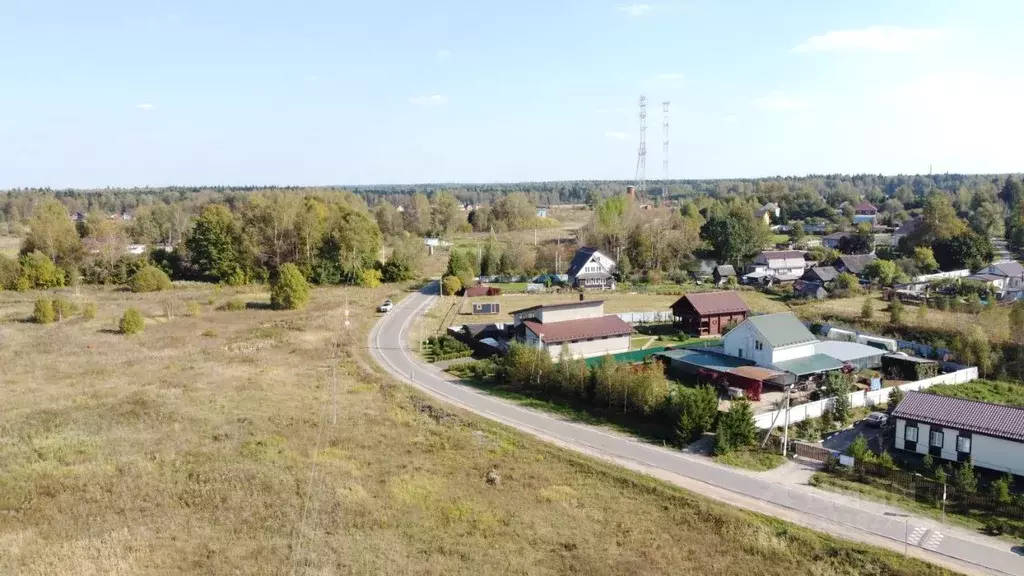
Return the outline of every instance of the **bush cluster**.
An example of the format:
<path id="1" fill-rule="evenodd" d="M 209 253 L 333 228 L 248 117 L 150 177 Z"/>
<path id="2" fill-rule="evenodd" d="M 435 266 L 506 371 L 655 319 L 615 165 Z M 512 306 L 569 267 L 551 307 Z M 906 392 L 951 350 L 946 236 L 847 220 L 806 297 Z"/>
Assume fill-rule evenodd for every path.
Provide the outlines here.
<path id="1" fill-rule="evenodd" d="M 131 335 L 141 332 L 144 328 L 144 319 L 140 312 L 134 308 L 128 308 L 124 313 L 119 322 L 119 330 L 122 334 Z"/>
<path id="2" fill-rule="evenodd" d="M 131 277 L 128 283 L 131 291 L 135 293 L 144 293 L 168 290 L 172 288 L 172 284 L 170 279 L 164 271 L 152 265 L 149 265 L 142 268 Z"/>
<path id="3" fill-rule="evenodd" d="M 295 264 L 287 263 L 280 267 L 277 277 L 271 287 L 271 304 L 273 308 L 281 310 L 302 309 L 308 303 L 310 296 L 310 290 L 309 285 L 299 269 Z M 229 306 L 229 310 L 233 309 Z"/>

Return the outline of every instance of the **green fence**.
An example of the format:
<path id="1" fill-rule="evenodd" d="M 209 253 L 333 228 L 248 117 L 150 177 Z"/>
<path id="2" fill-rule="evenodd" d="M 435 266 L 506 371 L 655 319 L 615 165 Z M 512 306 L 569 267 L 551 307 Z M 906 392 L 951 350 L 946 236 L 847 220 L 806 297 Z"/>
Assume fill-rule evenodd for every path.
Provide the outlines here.
<path id="1" fill-rule="evenodd" d="M 663 346 L 639 350 L 635 350 L 617 354 L 610 355 L 611 359 L 618 363 L 636 363 L 641 362 L 650 356 L 664 351 L 670 347 Z M 600 362 L 603 356 L 589 358 L 585 361 L 588 367 L 593 366 Z"/>

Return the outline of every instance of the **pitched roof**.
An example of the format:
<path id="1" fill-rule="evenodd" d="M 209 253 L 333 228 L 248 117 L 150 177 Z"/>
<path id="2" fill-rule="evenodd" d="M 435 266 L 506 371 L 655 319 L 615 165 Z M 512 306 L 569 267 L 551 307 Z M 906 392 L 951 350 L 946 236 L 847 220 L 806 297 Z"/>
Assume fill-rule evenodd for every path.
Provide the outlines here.
<path id="1" fill-rule="evenodd" d="M 808 343 L 812 343 L 818 341 L 802 322 L 791 312 L 776 313 L 750 317 L 744 322 L 750 322 L 761 335 L 772 347 L 776 348 Z"/>
<path id="2" fill-rule="evenodd" d="M 608 315 L 603 317 L 572 320 L 550 323 L 541 323 L 527 319 L 523 324 L 532 331 L 540 336 L 545 344 L 552 344 L 583 339 L 627 335 L 632 333 L 632 327 L 616 315 Z"/>
<path id="3" fill-rule="evenodd" d="M 870 210 L 877 211 L 877 208 L 869 202 L 863 201 L 854 206 L 854 210 L 859 211 L 866 211 Z"/>
<path id="4" fill-rule="evenodd" d="M 906 396 L 897 406 L 892 416 L 899 418 L 918 420 L 986 435 L 1024 442 L 1024 409 L 1001 405 L 919 392 L 907 392 Z"/>
<path id="5" fill-rule="evenodd" d="M 749 312 L 749 308 L 736 291 L 720 291 L 716 292 L 693 293 L 684 295 L 672 305 L 673 309 L 686 300 L 690 305 L 699 315 L 720 314 L 742 312 Z"/>
<path id="6" fill-rule="evenodd" d="M 795 250 L 785 250 L 783 251 L 764 251 L 757 255 L 754 260 L 755 263 L 766 264 L 773 260 L 804 260 L 804 252 Z"/>
<path id="7" fill-rule="evenodd" d="M 990 267 L 996 270 L 1003 275 L 1011 277 L 1016 277 L 1024 275 L 1024 266 L 1015 261 L 1006 261 L 991 264 Z"/>
<path id="8" fill-rule="evenodd" d="M 736 271 L 732 265 L 722 265 L 715 267 L 714 272 L 718 274 L 721 277 L 736 276 Z"/>
<path id="9" fill-rule="evenodd" d="M 545 304 L 537 305 L 522 309 L 512 311 L 510 314 L 514 314 L 541 309 L 545 311 L 570 309 L 587 307 L 599 305 L 603 305 L 604 301 L 602 300 L 585 300 L 581 301 L 556 304 Z"/>
<path id="10" fill-rule="evenodd" d="M 843 367 L 843 363 L 833 357 L 823 354 L 815 354 L 809 356 L 774 363 L 776 367 L 797 376 L 801 376 L 839 369 Z"/>
<path id="11" fill-rule="evenodd" d="M 964 280 L 976 281 L 981 282 L 985 282 L 1002 281 L 1005 277 L 1000 275 L 985 273 L 978 273 L 980 274 L 975 274 L 965 277 Z"/>
<path id="12" fill-rule="evenodd" d="M 817 266 L 809 269 L 805 272 L 804 276 L 810 279 L 816 279 L 822 282 L 829 282 L 835 279 L 838 275 L 838 271 L 832 266 Z"/>
<path id="13" fill-rule="evenodd" d="M 831 240 L 840 240 L 843 238 L 852 236 L 852 233 L 848 232 L 835 232 L 824 237 L 824 239 Z"/>
<path id="14" fill-rule="evenodd" d="M 848 271 L 854 274 L 860 274 L 868 264 L 878 259 L 875 254 L 862 254 L 858 255 L 843 255 L 838 258 L 844 268 Z"/>
<path id="15" fill-rule="evenodd" d="M 583 246 L 576 251 L 569 265 L 567 274 L 571 277 L 575 276 L 579 273 L 594 254 L 600 252 L 596 247 Z"/>

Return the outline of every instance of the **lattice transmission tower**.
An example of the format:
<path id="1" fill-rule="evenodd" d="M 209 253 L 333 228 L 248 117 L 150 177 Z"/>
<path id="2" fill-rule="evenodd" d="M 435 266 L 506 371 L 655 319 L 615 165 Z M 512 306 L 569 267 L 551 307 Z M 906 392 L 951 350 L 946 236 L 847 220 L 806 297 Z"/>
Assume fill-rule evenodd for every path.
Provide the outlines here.
<path id="1" fill-rule="evenodd" d="M 646 145 L 647 115 L 647 100 L 645 95 L 640 95 L 638 102 L 639 109 L 638 114 L 640 122 L 640 137 L 637 156 L 636 179 L 636 192 L 638 198 L 646 193 L 646 159 L 647 149 Z"/>
<path id="2" fill-rule="evenodd" d="M 663 171 L 662 200 L 667 196 L 667 189 L 669 177 L 669 113 L 670 101 L 662 101 L 663 115 L 663 161 Z"/>

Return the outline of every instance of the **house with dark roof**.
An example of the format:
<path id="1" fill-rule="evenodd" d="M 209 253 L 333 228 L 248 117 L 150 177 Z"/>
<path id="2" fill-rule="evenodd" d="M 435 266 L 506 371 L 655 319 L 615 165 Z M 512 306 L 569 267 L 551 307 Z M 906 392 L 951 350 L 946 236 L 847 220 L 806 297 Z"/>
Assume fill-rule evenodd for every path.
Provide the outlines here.
<path id="1" fill-rule="evenodd" d="M 836 279 L 839 273 L 833 266 L 815 266 L 808 269 L 807 270 L 802 277 L 802 280 L 819 283 L 823 285 Z"/>
<path id="2" fill-rule="evenodd" d="M 856 215 L 875 215 L 878 213 L 878 209 L 873 205 L 865 200 L 860 202 L 853 207 Z"/>
<path id="3" fill-rule="evenodd" d="M 840 244 L 843 239 L 854 236 L 849 232 L 836 232 L 822 237 L 822 245 L 827 248 L 838 250 Z"/>
<path id="4" fill-rule="evenodd" d="M 761 207 L 754 211 L 754 215 L 756 219 L 763 220 L 768 225 L 770 225 L 773 218 L 778 219 L 781 213 L 780 208 L 777 204 L 769 202 L 765 204 Z"/>
<path id="5" fill-rule="evenodd" d="M 734 290 L 715 292 L 693 293 L 682 296 L 671 306 L 675 324 L 688 333 L 702 336 L 719 334 L 727 330 L 729 326 L 736 325 L 745 320 L 749 315 L 750 309 Z"/>
<path id="6" fill-rule="evenodd" d="M 829 293 L 825 288 L 823 283 L 818 281 L 811 281 L 802 279 L 794 282 L 793 287 L 793 292 L 795 296 L 803 298 L 816 299 L 820 300 L 828 297 Z"/>
<path id="7" fill-rule="evenodd" d="M 714 282 L 716 286 L 721 286 L 727 282 L 729 278 L 736 278 L 737 276 L 735 269 L 732 265 L 720 265 L 715 267 L 712 274 Z"/>
<path id="8" fill-rule="evenodd" d="M 900 240 L 905 237 L 910 235 L 917 231 L 923 221 L 923 217 L 919 216 L 902 223 L 894 232 L 891 237 L 891 242 L 892 246 L 898 246 Z"/>
<path id="9" fill-rule="evenodd" d="M 871 263 L 878 259 L 875 254 L 861 254 L 857 255 L 841 255 L 834 265 L 834 268 L 839 272 L 847 272 L 859 276 L 863 274 L 865 268 Z"/>
<path id="10" fill-rule="evenodd" d="M 539 306 L 512 311 L 513 323 L 512 331 L 516 340 L 528 346 L 546 349 L 554 360 L 558 361 L 564 346 L 572 357 L 583 358 L 628 352 L 630 345 L 630 336 L 633 331 L 632 327 L 616 315 L 604 315 L 604 301 L 583 301 Z"/>
<path id="11" fill-rule="evenodd" d="M 1015 261 L 1005 261 L 991 264 L 980 270 L 973 276 L 968 277 L 967 279 L 980 279 L 973 277 L 984 275 L 989 277 L 989 279 L 984 280 L 996 287 L 997 291 L 1019 291 L 1024 290 L 1024 266 Z"/>
<path id="12" fill-rule="evenodd" d="M 581 247 L 574 255 L 569 265 L 568 272 L 569 283 L 574 287 L 585 288 L 614 289 L 615 285 L 614 273 L 616 268 L 616 262 L 595 248 L 591 247 Z"/>
<path id="13" fill-rule="evenodd" d="M 1024 476 L 1024 409 L 1008 406 L 918 392 L 907 392 L 890 417 L 896 422 L 894 443 L 896 449 L 903 450 L 955 462 L 973 461 L 974 466 Z"/>

